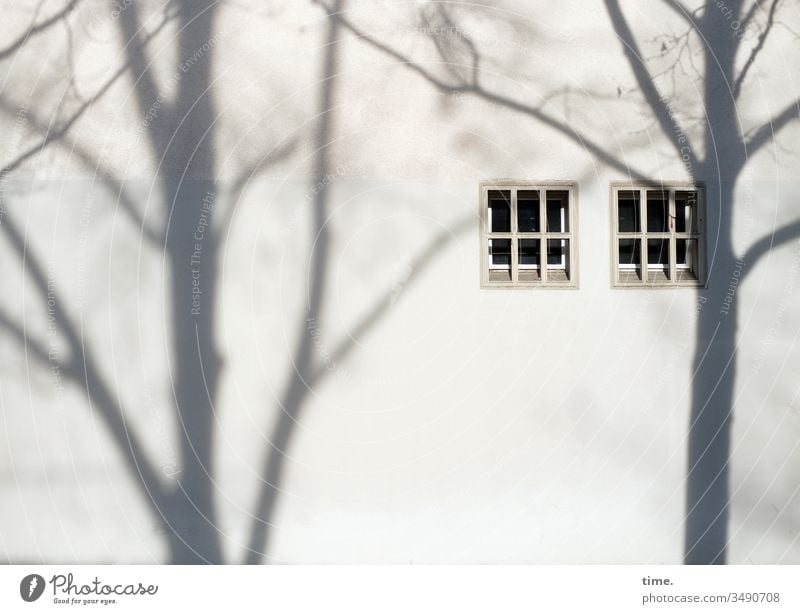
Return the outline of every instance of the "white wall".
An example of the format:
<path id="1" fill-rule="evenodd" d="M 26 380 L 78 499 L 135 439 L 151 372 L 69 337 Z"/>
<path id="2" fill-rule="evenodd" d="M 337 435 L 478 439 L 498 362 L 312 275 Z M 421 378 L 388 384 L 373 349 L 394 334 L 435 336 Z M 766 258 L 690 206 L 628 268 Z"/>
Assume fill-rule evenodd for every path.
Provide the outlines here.
<path id="1" fill-rule="evenodd" d="M 324 308 L 313 328 L 307 321 L 314 141 L 325 16 L 317 5 L 279 2 L 272 12 L 237 4 L 220 9 L 215 54 L 219 182 L 216 210 L 224 219 L 216 336 L 224 363 L 217 407 L 215 480 L 221 539 L 229 560 L 241 560 L 268 441 L 300 335 L 314 334 L 314 362 L 324 375 L 312 384 L 290 446 L 268 557 L 287 562 L 521 562 L 674 563 L 682 560 L 687 435 L 697 308 L 720 310 L 723 296 L 689 289 L 611 289 L 608 184 L 627 175 L 585 145 L 589 140 L 652 179 L 685 180 L 687 172 L 634 87 L 634 79 L 601 2 L 533 3 L 453 7 L 463 33 L 444 40 L 455 57 L 469 59 L 463 37 L 472 36 L 481 52 L 481 87 L 544 112 L 583 138 L 585 146 L 536 118 L 471 95 L 444 94 L 398 60 L 344 32 L 331 121 L 329 212 Z M 26 230 L 27 250 L 47 266 L 61 299 L 80 329 L 166 484 L 179 469 L 170 383 L 169 284 L 162 251 L 146 242 L 94 171 L 100 165 L 124 184 L 149 226 L 164 223 L 154 162 L 135 130 L 141 122 L 126 76 L 64 138 L 4 179 L 3 212 Z M 140 562 L 166 560 L 163 529 L 136 487 L 122 457 L 76 382 L 59 383 L 13 336 L 1 333 L 0 405 L 5 446 L 0 446 L 0 553 L 11 561 Z M 800 433 L 798 324 L 800 242 L 795 239 L 762 258 L 738 292 L 740 322 L 731 484 L 730 562 L 799 563 L 797 473 Z M 495 177 L 578 181 L 579 290 L 488 291 L 479 289 L 478 181 Z M 757 153 L 738 182 L 733 212 L 739 250 L 797 215 L 799 164 L 790 146 L 799 128 L 788 126 L 777 145 Z M 13 109 L 4 116 L 3 160 L 10 160 L 37 141 L 32 115 L 50 120 L 62 86 L 56 33 L 7 67 L 2 93 Z M 418 3 L 351 3 L 347 17 L 371 36 L 413 58 L 438 78 L 453 78 L 418 23 Z M 790 33 L 776 28 L 739 106 L 744 130 L 757 126 L 796 94 Z M 27 279 L 20 260 L 6 240 L 0 242 L 3 311 L 64 360 L 63 337 L 48 335 L 47 306 Z M 119 42 L 111 15 L 90 36 L 78 37 L 76 82 L 89 93 L 118 66 Z M 647 54 L 658 52 L 657 34 L 682 30 L 682 20 L 656 3 L 626 3 L 624 8 Z M 702 137 L 698 83 L 678 73 L 677 83 L 688 134 Z M 258 174 L 234 201 L 233 182 L 250 164 L 285 142 L 294 142 L 287 155 Z M 155 40 L 157 77 L 169 81 L 170 28 Z M 353 337 L 359 322 L 386 297 L 389 307 L 365 334 Z M 735 263 L 718 261 L 712 274 L 729 278 Z M 342 343 L 353 345 L 344 359 L 328 360 Z M 440 247 L 423 264 L 416 259 L 433 243 Z M 39 71 L 36 94 L 28 88 L 32 67 Z M 81 159 L 75 144 L 90 153 L 93 164 Z M 791 8 L 782 19 L 799 25 Z"/>

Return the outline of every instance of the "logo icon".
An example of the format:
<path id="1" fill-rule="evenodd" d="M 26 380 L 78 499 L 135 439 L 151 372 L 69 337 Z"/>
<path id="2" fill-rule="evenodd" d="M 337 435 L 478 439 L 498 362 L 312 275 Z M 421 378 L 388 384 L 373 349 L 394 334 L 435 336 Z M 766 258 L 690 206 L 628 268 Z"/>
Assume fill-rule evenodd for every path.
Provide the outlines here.
<path id="1" fill-rule="evenodd" d="M 32 602 L 37 600 L 43 594 L 45 587 L 45 581 L 43 577 L 37 574 L 30 574 L 22 579 L 20 586 L 20 594 L 23 600 L 27 602 Z"/>

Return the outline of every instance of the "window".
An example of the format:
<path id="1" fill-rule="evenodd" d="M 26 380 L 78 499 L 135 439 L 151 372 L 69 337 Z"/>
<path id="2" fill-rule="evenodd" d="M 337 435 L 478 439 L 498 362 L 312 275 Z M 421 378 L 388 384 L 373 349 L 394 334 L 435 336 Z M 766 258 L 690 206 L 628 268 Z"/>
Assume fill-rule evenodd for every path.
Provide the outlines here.
<path id="1" fill-rule="evenodd" d="M 614 285 L 627 287 L 680 286 L 704 286 L 703 197 L 702 186 L 695 184 L 683 184 L 667 185 L 659 183 L 648 185 L 621 184 L 612 186 L 613 255 Z"/>
<path id="2" fill-rule="evenodd" d="M 575 185 L 571 183 L 539 184 L 511 181 L 497 181 L 481 183 L 481 220 L 482 264 L 481 281 L 483 287 L 576 287 L 574 230 L 575 224 Z"/>

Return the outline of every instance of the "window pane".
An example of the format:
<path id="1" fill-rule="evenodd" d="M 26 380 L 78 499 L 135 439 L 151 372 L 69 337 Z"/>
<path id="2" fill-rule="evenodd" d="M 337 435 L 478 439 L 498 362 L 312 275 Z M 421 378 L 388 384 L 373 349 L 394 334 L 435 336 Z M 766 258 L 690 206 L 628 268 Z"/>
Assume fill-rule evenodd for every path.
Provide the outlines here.
<path id="1" fill-rule="evenodd" d="M 676 239 L 676 277 L 677 281 L 696 281 L 699 279 L 698 274 L 699 258 L 698 260 L 698 241 L 695 239 Z"/>
<path id="2" fill-rule="evenodd" d="M 540 241 L 537 239 L 520 239 L 518 252 L 519 256 L 519 263 L 520 267 L 526 266 L 530 266 L 538 268 L 540 261 Z"/>
<path id="3" fill-rule="evenodd" d="M 641 281 L 641 241 L 638 239 L 620 239 L 618 247 L 618 264 L 619 282 L 624 282 Z"/>
<path id="4" fill-rule="evenodd" d="M 697 233 L 697 191 L 676 191 L 676 232 L 684 232 Z"/>
<path id="5" fill-rule="evenodd" d="M 568 213 L 568 198 L 569 192 L 564 190 L 548 190 L 546 193 L 546 202 L 547 232 L 569 232 L 568 223 L 569 218 Z"/>
<path id="6" fill-rule="evenodd" d="M 669 232 L 669 227 L 668 223 L 669 217 L 669 210 L 668 191 L 662 190 L 647 190 L 647 232 Z"/>
<path id="7" fill-rule="evenodd" d="M 510 253 L 511 241 L 508 239 L 489 239 L 490 266 L 506 267 L 510 267 L 511 261 Z"/>
<path id="8" fill-rule="evenodd" d="M 518 228 L 519 232 L 540 232 L 540 224 L 539 219 L 540 215 L 539 206 L 539 192 L 535 190 L 519 190 L 517 194 Z"/>
<path id="9" fill-rule="evenodd" d="M 640 195 L 639 191 L 629 190 L 622 190 L 618 192 L 618 232 L 641 232 L 641 227 L 639 217 L 639 207 Z"/>
<path id="10" fill-rule="evenodd" d="M 512 282 L 510 252 L 511 242 L 509 239 L 489 239 L 489 273 L 488 277 L 490 282 Z"/>
<path id="11" fill-rule="evenodd" d="M 547 282 L 569 281 L 571 277 L 569 251 L 570 247 L 568 239 L 549 239 L 547 242 Z"/>
<path id="12" fill-rule="evenodd" d="M 540 281 L 541 279 L 539 266 L 541 261 L 541 243 L 539 239 L 520 239 L 518 250 L 518 264 L 519 268 L 518 275 L 518 280 L 522 282 L 531 281 Z"/>
<path id="13" fill-rule="evenodd" d="M 669 266 L 669 239 L 648 239 L 648 268 L 663 268 Z"/>
<path id="14" fill-rule="evenodd" d="M 668 281 L 669 277 L 669 240 L 665 239 L 648 239 L 647 244 L 648 282 Z"/>
<path id="15" fill-rule="evenodd" d="M 488 196 L 489 200 L 488 204 L 489 208 L 489 226 L 490 232 L 510 232 L 511 228 L 510 221 L 511 217 L 510 196 L 510 191 L 491 190 Z"/>

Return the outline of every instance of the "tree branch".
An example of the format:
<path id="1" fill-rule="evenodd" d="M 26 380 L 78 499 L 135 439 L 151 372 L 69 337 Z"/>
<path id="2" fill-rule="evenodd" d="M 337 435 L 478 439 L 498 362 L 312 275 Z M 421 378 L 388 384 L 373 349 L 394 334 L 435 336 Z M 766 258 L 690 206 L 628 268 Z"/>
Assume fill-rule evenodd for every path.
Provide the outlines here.
<path id="1" fill-rule="evenodd" d="M 135 475 L 137 485 L 143 489 L 146 499 L 150 501 L 157 515 L 166 500 L 165 492 L 153 465 L 149 462 L 137 437 L 128 427 L 118 396 L 113 394 L 101 376 L 92 356 L 75 327 L 63 310 L 63 303 L 55 294 L 54 284 L 47 277 L 41 264 L 28 249 L 25 239 L 7 214 L 0 226 L 23 264 L 23 269 L 30 277 L 43 300 L 51 299 L 53 315 L 56 325 L 67 340 L 71 355 L 68 368 L 63 372 L 76 383 L 84 385 L 90 405 L 97 408 L 117 445 L 127 462 L 128 468 Z M 12 335 L 25 342 L 27 336 L 17 327 L 12 326 L 9 330 Z M 38 358 L 44 353 L 49 363 L 49 356 L 42 346 L 33 345 Z M 8 318 L 4 318 L 0 323 L 5 324 Z"/>
<path id="2" fill-rule="evenodd" d="M 747 265 L 742 274 L 742 278 L 746 278 L 753 269 L 753 265 L 768 252 L 790 241 L 795 238 L 800 238 L 800 220 L 796 220 L 765 236 L 758 240 L 747 250 L 742 259 Z"/>
<path id="3" fill-rule="evenodd" d="M 110 171 L 100 165 L 99 161 L 81 145 L 72 138 L 61 138 L 52 142 L 57 144 L 72 155 L 76 156 L 87 168 L 95 173 L 116 198 L 122 210 L 137 226 L 145 237 L 156 246 L 163 246 L 163 237 L 154 230 L 146 225 L 145 221 L 137 212 L 135 204 L 124 188 L 122 182 L 114 178 Z M 48 125 L 32 111 L 29 110 L 26 115 L 26 120 L 40 135 L 44 135 L 44 139 L 36 146 L 35 151 L 41 150 L 48 134 Z M 9 101 L 0 95 L 0 111 L 12 118 L 16 112 L 16 107 Z M 14 162 L 14 167 L 18 166 L 19 162 Z M 9 171 L 4 169 L 0 173 Z"/>
<path id="4" fill-rule="evenodd" d="M 755 0 L 752 4 L 745 15 L 739 20 L 741 24 L 741 28 L 745 30 L 749 27 L 757 12 L 762 8 L 761 5 L 762 0 Z"/>
<path id="5" fill-rule="evenodd" d="M 31 338 L 21 326 L 4 313 L 0 311 L 0 328 L 5 328 L 8 332 L 21 346 L 25 348 L 26 358 L 30 352 L 41 364 L 45 368 L 49 368 L 50 364 L 50 355 L 48 350 L 42 342 Z M 61 372 L 71 376 L 74 374 L 74 366 L 71 361 L 61 368 Z"/>
<path id="6" fill-rule="evenodd" d="M 299 409 L 308 391 L 333 372 L 327 365 L 335 365 L 345 359 L 350 352 L 358 346 L 358 338 L 366 334 L 379 323 L 396 298 L 397 290 L 393 288 L 375 302 L 372 308 L 361 318 L 351 334 L 332 351 L 328 363 L 311 371 L 307 356 L 310 350 L 310 334 L 307 321 L 302 328 L 301 348 L 292 362 L 296 369 L 279 403 L 281 412 L 269 441 L 270 447 L 265 464 L 260 493 L 252 515 L 254 519 L 244 563 L 252 564 L 259 562 L 263 555 L 262 551 L 267 535 L 269 524 L 280 488 L 284 464 L 287 458 L 287 448 L 291 433 L 297 427 Z M 474 224 L 474 219 L 471 215 L 455 225 L 436 234 L 425 249 L 414 260 L 410 266 L 411 273 L 401 290 L 406 291 L 447 244 L 449 238 L 464 231 Z"/>
<path id="7" fill-rule="evenodd" d="M 734 82 L 733 89 L 733 98 L 738 99 L 745 79 L 749 71 L 765 44 L 767 37 L 773 26 L 775 13 L 778 6 L 781 0 L 773 0 L 768 13 L 766 26 L 760 34 L 757 42 L 755 46 L 751 51 L 749 56 L 745 64 Z M 760 6 L 757 1 L 753 6 L 756 7 Z"/>
<path id="8" fill-rule="evenodd" d="M 92 97 L 80 105 L 74 113 L 58 127 L 53 129 L 49 125 L 45 130 L 45 135 L 39 142 L 22 153 L 0 169 L 0 176 L 6 175 L 16 169 L 24 162 L 38 153 L 50 144 L 63 138 L 77 121 L 81 118 L 92 105 L 103 97 L 128 68 L 128 64 L 124 64 L 114 72 L 112 76 L 100 87 Z M 151 40 L 166 24 L 169 18 L 168 17 L 147 37 L 147 41 Z"/>
<path id="9" fill-rule="evenodd" d="M 358 339 L 364 336 L 374 327 L 393 304 L 396 299 L 397 289 L 392 289 L 374 303 L 373 307 L 363 315 L 356 325 L 348 328 L 350 332 L 345 340 L 339 343 L 330 353 L 330 359 L 328 364 L 337 364 L 344 360 L 358 344 Z M 462 220 L 452 228 L 444 229 L 433 238 L 428 245 L 410 264 L 411 273 L 401 289 L 404 293 L 419 278 L 421 273 L 435 257 L 447 244 L 448 239 L 454 235 L 462 233 L 475 223 L 475 218 L 470 216 Z M 331 371 L 326 364 L 318 368 L 305 380 L 309 387 L 314 385 Z"/>
<path id="10" fill-rule="evenodd" d="M 3 60 L 16 52 L 30 39 L 43 32 L 61 20 L 66 18 L 74 9 L 80 0 L 70 0 L 70 2 L 62 9 L 49 18 L 38 24 L 33 25 L 21 35 L 11 43 L 2 49 L 0 49 L 0 60 Z"/>
<path id="11" fill-rule="evenodd" d="M 624 161 L 616 157 L 593 140 L 579 134 L 571 127 L 537 108 L 528 106 L 513 99 L 488 91 L 476 84 L 463 85 L 453 85 L 443 81 L 421 66 L 387 45 L 368 35 L 341 14 L 334 13 L 323 2 L 319 2 L 330 18 L 336 21 L 359 39 L 397 61 L 427 81 L 442 92 L 450 94 L 461 93 L 471 94 L 485 101 L 503 106 L 535 119 L 565 136 L 571 141 L 592 153 L 605 163 L 631 177 L 643 178 L 647 175 Z"/>
<path id="12" fill-rule="evenodd" d="M 297 146 L 298 139 L 294 137 L 289 140 L 285 140 L 272 148 L 266 153 L 247 166 L 232 182 L 229 192 L 229 208 L 220 218 L 221 220 L 217 227 L 221 235 L 228 232 L 235 210 L 243 191 L 256 176 L 270 166 L 290 156 Z"/>
<path id="13" fill-rule="evenodd" d="M 640 90 L 651 108 L 660 126 L 663 133 L 674 147 L 679 156 L 688 155 L 692 169 L 697 166 L 697 158 L 694 149 L 685 134 L 677 119 L 672 113 L 669 105 L 658 92 L 656 87 L 648 71 L 631 30 L 617 0 L 604 0 L 613 26 L 622 43 L 623 51 L 633 72 Z M 685 144 L 678 142 L 679 135 L 684 136 L 687 140 Z"/>
<path id="14" fill-rule="evenodd" d="M 121 32 L 124 38 L 122 51 L 126 54 L 128 59 L 126 65 L 130 70 L 134 85 L 135 96 L 140 115 L 146 117 L 150 108 L 159 97 L 158 89 L 150 69 L 152 62 L 147 53 L 146 45 L 174 16 L 169 13 L 170 7 L 169 3 L 165 5 L 165 12 L 163 21 L 154 32 L 141 36 L 142 27 L 139 17 L 139 8 L 135 2 L 131 2 L 126 10 L 122 11 L 118 20 Z M 163 156 L 166 145 L 159 130 L 150 130 L 150 143 L 155 161 L 159 161 Z"/>
<path id="15" fill-rule="evenodd" d="M 797 98 L 786 106 L 784 109 L 762 125 L 745 144 L 745 150 L 749 152 L 754 153 L 760 149 L 769 140 L 792 120 L 800 117 L 800 98 Z"/>

